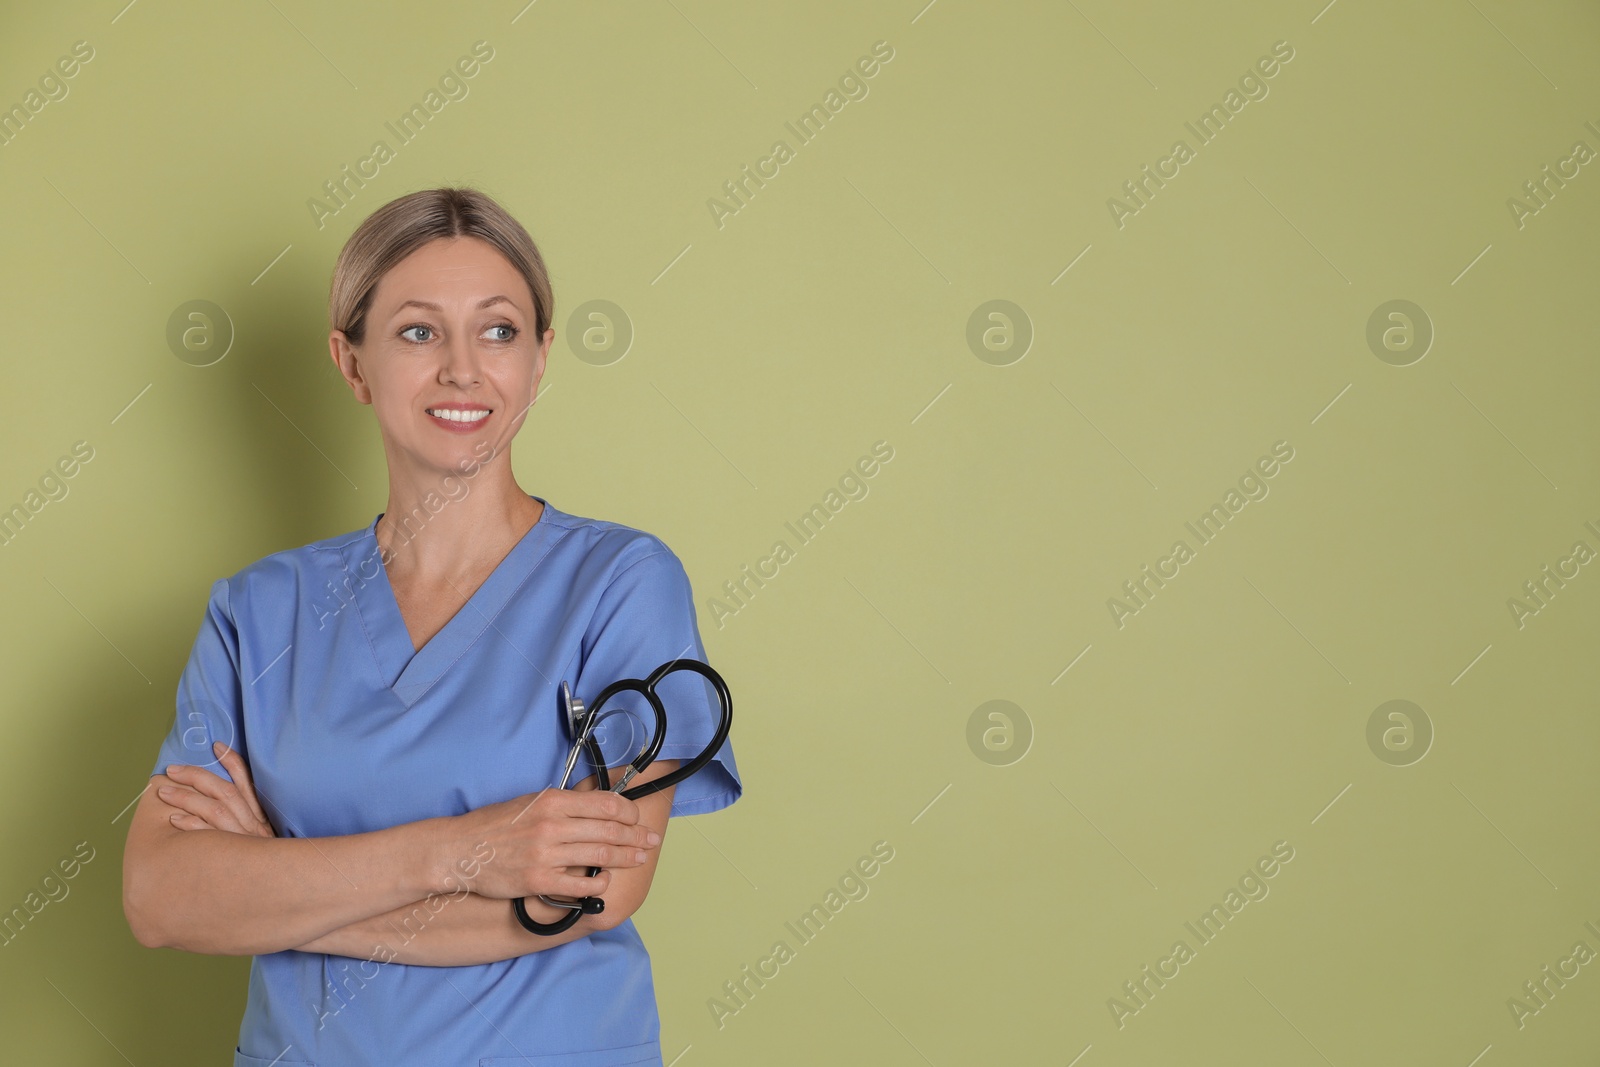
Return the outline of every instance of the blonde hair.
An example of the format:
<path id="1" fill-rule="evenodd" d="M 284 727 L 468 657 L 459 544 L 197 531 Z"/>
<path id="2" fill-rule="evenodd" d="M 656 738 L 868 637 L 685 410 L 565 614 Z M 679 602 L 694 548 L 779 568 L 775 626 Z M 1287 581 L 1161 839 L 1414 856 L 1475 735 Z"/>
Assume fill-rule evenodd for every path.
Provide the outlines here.
<path id="1" fill-rule="evenodd" d="M 336 260 L 330 288 L 329 311 L 331 327 L 342 331 L 354 346 L 364 343 L 366 318 L 373 293 L 382 277 L 410 254 L 431 240 L 464 236 L 479 238 L 497 249 L 526 280 L 535 304 L 535 343 L 540 343 L 553 317 L 553 293 L 547 269 L 536 244 L 523 226 L 488 195 L 471 188 L 445 187 L 414 192 L 391 201 L 370 214 L 349 237 Z"/>

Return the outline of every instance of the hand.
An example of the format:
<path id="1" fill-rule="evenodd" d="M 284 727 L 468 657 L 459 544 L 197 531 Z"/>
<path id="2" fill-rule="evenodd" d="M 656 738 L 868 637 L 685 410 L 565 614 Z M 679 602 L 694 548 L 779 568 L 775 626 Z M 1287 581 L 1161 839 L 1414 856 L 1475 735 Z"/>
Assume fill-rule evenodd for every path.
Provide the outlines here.
<path id="1" fill-rule="evenodd" d="M 482 896 L 505 899 L 543 895 L 558 897 L 602 896 L 610 883 L 610 870 L 641 866 L 661 840 L 657 833 L 641 823 L 638 804 L 612 792 L 547 789 L 448 818 L 446 862 L 450 865 L 450 878 Z M 589 867 L 603 868 L 597 876 L 587 876 Z"/>
<path id="2" fill-rule="evenodd" d="M 233 778 L 232 783 L 210 771 L 194 765 L 174 765 L 167 770 L 167 777 L 176 784 L 159 788 L 158 795 L 164 803 L 183 810 L 171 816 L 172 824 L 182 830 L 214 829 L 272 838 L 276 835 L 257 799 L 248 767 L 238 753 L 219 741 L 213 745 L 221 763 Z"/>

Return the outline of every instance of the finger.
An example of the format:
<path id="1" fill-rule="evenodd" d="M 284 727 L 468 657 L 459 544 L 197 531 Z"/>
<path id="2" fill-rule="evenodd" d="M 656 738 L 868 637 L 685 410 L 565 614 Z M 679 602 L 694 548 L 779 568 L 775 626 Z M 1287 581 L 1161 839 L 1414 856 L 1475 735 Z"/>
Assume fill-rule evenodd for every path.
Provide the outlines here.
<path id="1" fill-rule="evenodd" d="M 581 874 L 563 874 L 556 876 L 555 883 L 551 891 L 545 895 L 577 898 L 602 896 L 608 888 L 611 879 L 608 871 L 602 870 L 598 875 L 591 877 Z"/>
<path id="2" fill-rule="evenodd" d="M 185 788 L 229 806 L 234 812 L 234 821 L 238 822 L 249 810 L 241 801 L 237 807 L 229 803 L 229 790 L 236 796 L 238 791 L 227 781 L 212 771 L 200 766 L 181 764 L 167 766 L 166 771 L 169 780 Z"/>
<path id="3" fill-rule="evenodd" d="M 175 827 L 184 830 L 214 829 L 204 819 L 186 812 L 177 812 L 170 816 L 169 820 Z"/>
<path id="4" fill-rule="evenodd" d="M 186 765 L 178 765 L 168 768 L 168 776 L 198 792 L 217 801 L 228 809 L 232 824 L 229 828 L 238 827 L 234 832 L 255 834 L 257 821 L 253 812 L 235 784 L 204 768 Z M 209 812 L 195 812 L 205 817 L 209 817 Z"/>
<path id="5" fill-rule="evenodd" d="M 239 823 L 236 813 L 225 804 L 192 788 L 176 786 L 163 786 L 157 789 L 157 796 L 166 804 L 203 821 L 208 827 L 238 833 L 250 833 Z"/>
<path id="6" fill-rule="evenodd" d="M 623 869 L 640 866 L 648 860 L 648 854 L 645 850 L 630 846 L 621 846 L 581 842 L 559 846 L 548 855 L 551 862 L 568 866 L 581 866 Z"/>
<path id="7" fill-rule="evenodd" d="M 560 824 L 562 839 L 568 842 L 593 843 L 641 848 L 655 847 L 649 839 L 656 832 L 646 824 L 631 825 L 609 820 L 581 818 L 569 818 Z M 659 846 L 659 834 L 655 843 Z"/>
<path id="8" fill-rule="evenodd" d="M 570 790 L 552 791 L 560 800 L 561 810 L 568 815 L 583 818 L 606 819 L 631 825 L 639 822 L 641 811 L 637 803 L 611 791 L 574 792 Z"/>
<path id="9" fill-rule="evenodd" d="M 186 817 L 198 819 L 205 824 L 204 828 L 211 828 L 237 833 L 248 833 L 239 823 L 235 813 L 221 802 L 186 786 L 164 786 L 157 789 L 158 798 Z M 203 827 L 189 825 L 191 829 Z"/>
<path id="10" fill-rule="evenodd" d="M 268 824 L 269 820 L 259 802 L 248 766 L 238 752 L 219 740 L 213 747 L 219 752 L 220 761 L 239 788 L 256 817 L 263 824 Z"/>

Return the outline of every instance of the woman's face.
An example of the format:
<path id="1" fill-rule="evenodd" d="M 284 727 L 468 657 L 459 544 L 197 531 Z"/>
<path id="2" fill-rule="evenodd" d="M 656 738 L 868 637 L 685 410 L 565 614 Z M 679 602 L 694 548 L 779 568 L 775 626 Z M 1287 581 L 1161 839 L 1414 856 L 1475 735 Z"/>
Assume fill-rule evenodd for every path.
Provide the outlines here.
<path id="1" fill-rule="evenodd" d="M 355 348 L 339 329 L 330 334 L 330 354 L 360 402 L 373 405 L 394 479 L 406 471 L 458 473 L 465 463 L 482 463 L 490 456 L 506 451 L 535 396 L 554 331 L 547 328 L 544 338 L 533 338 L 534 309 L 528 285 L 506 258 L 489 244 L 472 236 L 432 240 L 396 265 L 378 283 L 367 311 L 365 343 Z"/>

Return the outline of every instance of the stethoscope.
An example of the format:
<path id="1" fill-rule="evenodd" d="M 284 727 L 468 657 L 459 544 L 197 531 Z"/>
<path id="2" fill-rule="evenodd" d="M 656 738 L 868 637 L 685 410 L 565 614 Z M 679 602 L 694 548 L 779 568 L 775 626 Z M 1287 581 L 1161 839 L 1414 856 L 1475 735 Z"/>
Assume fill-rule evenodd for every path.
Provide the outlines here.
<path id="1" fill-rule="evenodd" d="M 730 730 L 732 715 L 731 697 L 723 678 L 705 662 L 689 658 L 680 658 L 666 662 L 652 672 L 647 679 L 620 679 L 604 689 L 589 708 L 574 696 L 564 680 L 557 691 L 557 712 L 562 730 L 572 741 L 558 789 L 567 789 L 581 753 L 585 754 L 595 773 L 600 790 L 613 791 L 632 801 L 679 783 L 701 769 L 721 747 Z M 626 786 L 657 758 L 667 733 L 667 713 L 655 688 L 667 675 L 686 670 L 701 674 L 709 680 L 716 690 L 721 710 L 720 721 L 712 739 L 694 759 L 667 774 L 632 788 Z M 617 693 L 632 692 L 642 694 L 654 713 L 655 730 L 613 787 L 595 729 L 604 718 L 627 711 L 618 707 L 602 715 L 601 710 Z M 571 902 L 540 895 L 539 899 L 548 905 L 571 909 L 569 914 L 553 923 L 539 923 L 528 914 L 524 898 L 513 898 L 513 910 L 520 924 L 531 933 L 548 936 L 560 933 L 574 925 L 583 914 L 599 914 L 606 907 L 602 898 L 586 897 Z M 590 867 L 589 876 L 597 875 L 601 868 Z"/>

